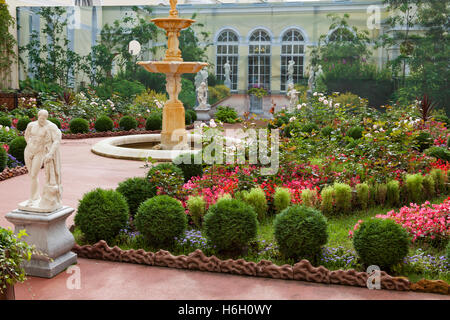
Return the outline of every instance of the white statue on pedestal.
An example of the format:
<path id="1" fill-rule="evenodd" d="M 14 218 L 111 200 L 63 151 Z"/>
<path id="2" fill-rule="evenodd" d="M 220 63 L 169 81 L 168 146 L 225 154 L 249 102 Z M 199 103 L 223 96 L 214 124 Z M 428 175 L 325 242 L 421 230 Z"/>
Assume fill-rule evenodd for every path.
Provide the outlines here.
<path id="1" fill-rule="evenodd" d="M 231 89 L 231 81 L 230 77 L 231 67 L 229 63 L 229 60 L 227 60 L 224 66 L 224 74 L 225 78 L 224 83 L 227 87 Z"/>
<path id="2" fill-rule="evenodd" d="M 291 60 L 289 60 L 288 65 L 288 76 L 287 85 L 292 84 L 294 83 L 293 78 L 294 73 L 294 69 L 295 61 Z"/>
<path id="3" fill-rule="evenodd" d="M 201 82 L 204 82 L 207 86 L 208 82 L 208 72 L 207 67 L 205 67 L 199 72 L 202 77 L 201 80 Z"/>
<path id="4" fill-rule="evenodd" d="M 197 109 L 206 109 L 208 108 L 207 103 L 207 87 L 205 82 L 202 82 L 198 89 L 197 90 L 197 99 L 199 103 L 199 105 Z"/>
<path id="5" fill-rule="evenodd" d="M 24 152 L 25 164 L 31 178 L 31 195 L 28 201 L 23 202 L 19 204 L 19 209 L 27 211 L 42 212 L 52 212 L 62 207 L 61 163 L 60 153 L 59 150 L 62 134 L 56 125 L 48 120 L 48 113 L 45 109 L 38 112 L 38 120 L 28 124 L 24 135 L 27 145 Z M 39 188 L 38 174 L 43 164 L 44 165 L 45 175 L 45 181 L 41 198 Z"/>
<path id="6" fill-rule="evenodd" d="M 295 88 L 293 83 L 290 83 L 288 86 L 287 95 L 289 99 L 289 104 L 288 111 L 289 113 L 293 113 L 298 103 L 298 92 Z"/>
<path id="7" fill-rule="evenodd" d="M 313 66 L 310 66 L 309 70 L 308 87 L 310 92 L 313 92 L 315 87 L 315 72 Z"/>

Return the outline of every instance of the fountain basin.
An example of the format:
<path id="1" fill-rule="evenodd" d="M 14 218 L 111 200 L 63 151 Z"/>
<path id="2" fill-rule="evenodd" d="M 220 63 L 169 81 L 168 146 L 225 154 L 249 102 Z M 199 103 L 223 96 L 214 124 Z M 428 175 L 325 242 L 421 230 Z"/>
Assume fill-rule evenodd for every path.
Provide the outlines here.
<path id="1" fill-rule="evenodd" d="M 195 22 L 195 20 L 191 19 L 185 19 L 177 17 L 168 17 L 166 18 L 156 18 L 151 20 L 155 25 L 159 27 L 168 31 L 178 31 L 182 29 L 188 28 L 191 24 Z"/>
<path id="2" fill-rule="evenodd" d="M 161 134 L 144 134 L 140 135 L 135 135 L 114 137 L 103 140 L 94 145 L 91 149 L 93 153 L 98 155 L 112 158 L 132 160 L 137 160 L 141 161 L 146 158 L 150 157 L 158 161 L 171 161 L 179 155 L 186 153 L 196 153 L 202 149 L 170 150 L 161 150 L 147 149 L 145 148 L 151 144 L 159 144 L 161 141 Z M 195 137 L 200 137 L 199 135 L 187 134 L 188 143 L 192 143 Z M 131 144 L 135 147 L 130 147 Z"/>
<path id="3" fill-rule="evenodd" d="M 170 61 L 140 61 L 136 63 L 142 66 L 148 71 L 154 73 L 176 74 L 193 73 L 197 73 L 203 68 L 208 65 L 208 63 L 198 62 L 192 62 Z"/>

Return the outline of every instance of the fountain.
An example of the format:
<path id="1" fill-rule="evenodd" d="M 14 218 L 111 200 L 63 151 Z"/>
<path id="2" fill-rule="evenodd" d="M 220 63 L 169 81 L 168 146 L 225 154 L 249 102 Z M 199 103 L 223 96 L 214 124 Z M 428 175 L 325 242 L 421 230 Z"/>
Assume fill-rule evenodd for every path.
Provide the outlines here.
<path id="1" fill-rule="evenodd" d="M 192 152 L 188 146 L 190 141 L 193 141 L 195 135 L 187 135 L 185 128 L 185 112 L 183 104 L 178 98 L 181 88 L 181 75 L 185 73 L 196 73 L 209 64 L 202 62 L 184 62 L 179 47 L 179 36 L 181 30 L 189 27 L 196 20 L 179 18 L 176 8 L 177 0 L 170 0 L 170 6 L 169 17 L 165 18 L 158 18 L 150 20 L 157 26 L 165 30 L 168 40 L 168 47 L 163 61 L 141 61 L 136 63 L 150 72 L 157 73 L 164 73 L 166 76 L 166 90 L 169 94 L 169 98 L 164 105 L 162 119 L 162 130 L 160 135 L 156 134 L 130 136 L 111 138 L 102 141 L 93 146 L 92 152 L 104 156 L 128 159 L 140 159 L 150 157 L 158 160 L 167 161 L 171 160 L 181 153 L 188 152 Z M 143 144 L 151 142 L 155 143 L 159 141 L 161 142 L 159 150 L 147 150 L 140 148 L 127 148 L 122 146 L 133 144 Z"/>

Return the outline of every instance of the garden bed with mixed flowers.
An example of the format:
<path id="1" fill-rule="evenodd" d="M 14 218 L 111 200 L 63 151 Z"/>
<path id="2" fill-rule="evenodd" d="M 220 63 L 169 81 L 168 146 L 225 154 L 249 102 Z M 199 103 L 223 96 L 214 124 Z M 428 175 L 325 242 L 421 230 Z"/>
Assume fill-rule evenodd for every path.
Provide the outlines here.
<path id="1" fill-rule="evenodd" d="M 207 256 L 214 255 L 221 259 L 232 258 L 258 263 L 265 259 L 281 266 L 287 264 L 293 266 L 302 259 L 308 259 L 315 266 L 321 265 L 330 270 L 347 270 L 366 271 L 368 266 L 375 265 L 395 276 L 407 277 L 412 281 L 423 279 L 450 281 L 449 246 L 450 226 L 450 172 L 448 119 L 439 113 L 426 113 L 422 101 L 410 106 L 387 106 L 382 110 L 368 109 L 366 101 L 348 94 L 316 95 L 300 104 L 292 115 L 283 111 L 267 124 L 269 129 L 279 129 L 281 133 L 279 168 L 275 174 L 261 175 L 261 165 L 239 164 L 187 164 L 177 161 L 153 166 L 145 177 L 131 178 L 119 184 L 116 190 L 93 190 L 81 199 L 75 221 L 74 234 L 79 245 L 94 244 L 102 239 L 125 250 L 142 249 L 151 252 L 168 249 L 174 255 L 188 255 L 199 248 Z M 97 211 L 94 204 L 107 199 L 116 205 Z M 218 131 L 212 136 L 223 137 L 220 126 L 213 122 L 211 128 L 203 124 L 203 129 Z M 252 126 L 243 118 L 242 127 L 247 128 Z M 91 214 L 97 217 L 93 226 Z M 244 146 L 253 143 L 243 140 Z"/>

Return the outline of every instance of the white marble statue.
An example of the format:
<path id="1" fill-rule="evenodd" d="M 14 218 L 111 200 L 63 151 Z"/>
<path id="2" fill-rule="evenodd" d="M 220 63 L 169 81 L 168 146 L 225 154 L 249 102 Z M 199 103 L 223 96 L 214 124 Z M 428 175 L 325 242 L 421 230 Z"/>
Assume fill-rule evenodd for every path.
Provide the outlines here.
<path id="1" fill-rule="evenodd" d="M 42 212 L 52 212 L 62 207 L 61 163 L 60 153 L 59 149 L 62 135 L 61 132 L 56 125 L 48 120 L 48 113 L 45 109 L 38 112 L 38 120 L 28 124 L 24 136 L 27 143 L 24 153 L 25 163 L 31 178 L 31 195 L 28 201 L 23 202 L 19 204 L 19 209 L 27 211 Z M 41 198 L 39 187 L 38 174 L 43 164 L 44 165 L 45 179 Z"/>
<path id="2" fill-rule="evenodd" d="M 207 86 L 208 84 L 208 72 L 207 67 L 205 67 L 200 71 L 201 77 L 202 75 L 201 82 L 204 82 Z"/>
<path id="3" fill-rule="evenodd" d="M 322 66 L 320 65 L 319 64 L 317 72 L 315 74 L 315 81 L 317 81 L 323 74 Z"/>
<path id="4" fill-rule="evenodd" d="M 295 82 L 293 81 L 294 69 L 295 61 L 291 60 L 289 60 L 288 65 L 288 76 L 287 85 L 292 84 Z"/>
<path id="5" fill-rule="evenodd" d="M 296 107 L 298 103 L 298 92 L 295 88 L 293 83 L 290 83 L 288 86 L 287 95 L 289 99 L 289 103 L 288 112 L 290 113 L 294 112 Z"/>
<path id="6" fill-rule="evenodd" d="M 195 77 L 194 80 L 194 82 L 196 90 L 199 88 L 202 82 L 202 76 L 201 72 L 198 72 Z"/>
<path id="7" fill-rule="evenodd" d="M 206 109 L 207 107 L 207 87 L 205 82 L 202 82 L 198 89 L 197 90 L 197 99 L 199 103 L 198 109 Z"/>
<path id="8" fill-rule="evenodd" d="M 224 71 L 225 81 L 230 81 L 230 79 L 231 65 L 229 64 L 229 60 L 227 60 L 224 66 Z"/>
<path id="9" fill-rule="evenodd" d="M 315 87 L 315 72 L 313 66 L 310 66 L 309 68 L 309 72 L 308 85 L 309 91 L 313 92 Z"/>

